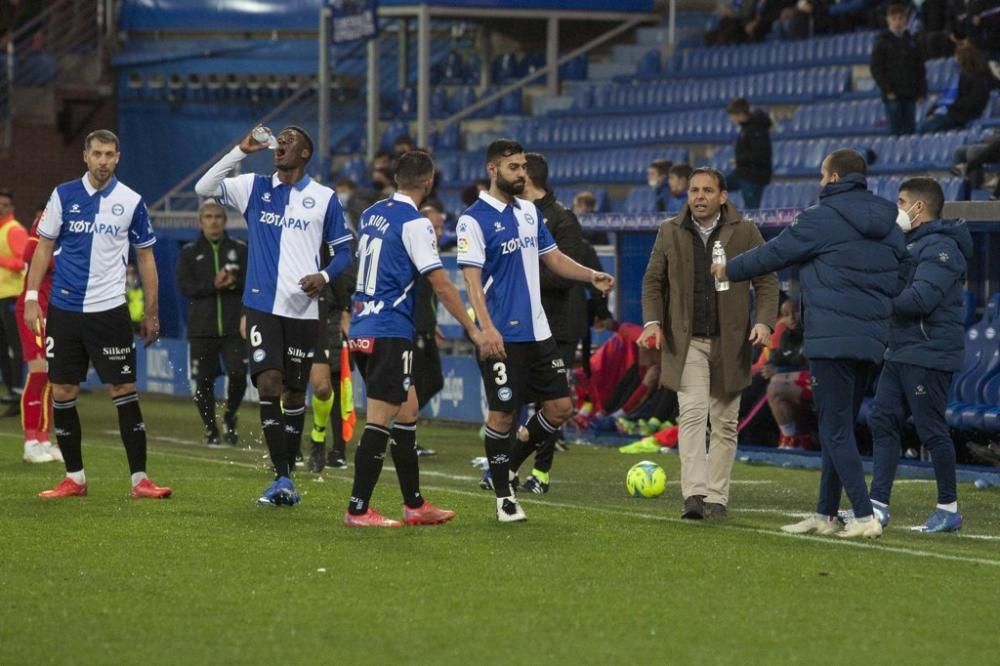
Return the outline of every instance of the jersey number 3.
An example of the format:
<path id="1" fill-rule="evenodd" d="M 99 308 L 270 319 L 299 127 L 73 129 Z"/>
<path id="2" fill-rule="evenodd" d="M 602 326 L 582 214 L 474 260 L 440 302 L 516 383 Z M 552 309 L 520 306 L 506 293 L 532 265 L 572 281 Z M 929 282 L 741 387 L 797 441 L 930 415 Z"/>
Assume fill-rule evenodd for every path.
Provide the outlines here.
<path id="1" fill-rule="evenodd" d="M 375 294 L 379 260 L 383 239 L 363 235 L 359 241 L 358 256 L 359 260 L 356 287 L 356 291 L 372 297 Z"/>

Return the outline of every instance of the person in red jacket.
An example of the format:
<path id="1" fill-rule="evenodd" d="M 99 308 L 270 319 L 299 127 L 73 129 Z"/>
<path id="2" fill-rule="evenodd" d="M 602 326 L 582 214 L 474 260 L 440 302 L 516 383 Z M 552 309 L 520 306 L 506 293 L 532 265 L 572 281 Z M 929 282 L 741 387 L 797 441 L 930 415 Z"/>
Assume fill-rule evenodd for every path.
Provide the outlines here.
<path id="1" fill-rule="evenodd" d="M 28 366 L 28 375 L 21 398 L 22 427 L 24 432 L 24 461 L 30 463 L 40 463 L 63 460 L 60 449 L 51 443 L 49 434 L 52 399 L 47 373 L 46 351 L 42 342 L 45 338 L 44 331 L 37 335 L 26 325 L 24 317 L 25 289 L 23 287 L 14 307 L 23 356 Z M 54 263 L 53 258 L 39 288 L 39 305 L 44 317 L 47 313 Z M 24 264 L 29 266 L 38 242 L 37 226 L 42 214 L 36 216 L 22 254 Z"/>

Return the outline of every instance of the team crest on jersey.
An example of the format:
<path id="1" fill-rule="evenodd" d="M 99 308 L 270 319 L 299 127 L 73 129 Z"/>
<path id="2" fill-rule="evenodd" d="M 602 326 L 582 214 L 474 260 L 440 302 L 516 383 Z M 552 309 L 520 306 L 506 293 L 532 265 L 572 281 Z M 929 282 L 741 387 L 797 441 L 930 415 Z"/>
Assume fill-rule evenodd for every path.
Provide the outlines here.
<path id="1" fill-rule="evenodd" d="M 270 203 L 271 201 L 271 194 L 268 192 L 266 192 L 262 194 L 261 199 L 266 203 Z"/>
<path id="2" fill-rule="evenodd" d="M 235 249 L 230 249 L 228 253 L 227 254 L 227 259 L 230 261 L 235 261 L 239 258 Z"/>
<path id="3" fill-rule="evenodd" d="M 304 207 L 307 209 L 311 209 L 315 207 L 316 203 L 315 199 L 311 197 L 305 197 L 302 202 Z"/>
<path id="4" fill-rule="evenodd" d="M 116 216 L 120 216 L 124 214 L 125 210 L 124 206 L 120 203 L 116 203 L 112 208 L 112 214 Z"/>
<path id="5" fill-rule="evenodd" d="M 530 225 L 534 225 L 534 223 L 535 223 L 533 218 L 530 214 L 526 213 L 525 212 L 524 217 L 526 222 Z"/>

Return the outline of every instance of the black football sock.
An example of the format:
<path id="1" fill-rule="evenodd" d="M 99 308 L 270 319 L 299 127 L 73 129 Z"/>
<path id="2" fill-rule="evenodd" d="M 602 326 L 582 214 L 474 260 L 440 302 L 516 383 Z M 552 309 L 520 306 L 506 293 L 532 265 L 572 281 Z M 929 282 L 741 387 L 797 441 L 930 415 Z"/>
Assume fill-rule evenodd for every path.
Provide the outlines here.
<path id="1" fill-rule="evenodd" d="M 301 456 L 301 437 L 305 419 L 305 405 L 293 408 L 284 407 L 284 435 L 289 465 L 299 457 Z"/>
<path id="2" fill-rule="evenodd" d="M 355 470 L 353 487 L 348 512 L 354 515 L 362 515 L 368 511 L 370 500 L 382 469 L 390 432 L 382 426 L 368 424 L 365 428 L 362 437 L 355 454 Z"/>
<path id="3" fill-rule="evenodd" d="M 343 434 L 343 422 L 341 412 L 341 388 L 338 381 L 333 384 L 333 408 L 330 413 L 328 430 L 329 429 L 331 433 L 332 445 L 331 449 L 335 457 L 346 460 L 346 443 Z"/>
<path id="4" fill-rule="evenodd" d="M 140 408 L 138 394 L 133 392 L 113 399 L 113 403 L 117 406 L 120 435 L 125 448 L 131 474 L 146 471 L 147 446 L 145 426 Z"/>
<path id="5" fill-rule="evenodd" d="M 404 502 L 407 507 L 415 509 L 423 505 L 424 501 L 419 489 L 419 466 L 416 445 L 416 422 L 410 423 L 395 422 L 391 432 L 391 444 L 390 449 L 394 466 L 395 466 Z"/>
<path id="6" fill-rule="evenodd" d="M 82 439 L 81 426 L 75 399 L 67 401 L 53 400 L 53 423 L 58 444 L 64 458 L 67 472 L 79 472 L 83 470 L 82 451 Z"/>
<path id="7" fill-rule="evenodd" d="M 558 432 L 559 426 L 552 425 L 544 416 L 541 410 L 533 415 L 523 427 L 527 432 L 527 438 L 526 442 L 531 444 L 533 448 L 536 448 L 551 435 Z M 522 441 L 521 433 L 519 430 L 517 438 L 518 441 Z"/>
<path id="8" fill-rule="evenodd" d="M 241 404 L 247 388 L 247 380 L 245 374 L 235 374 L 229 376 L 227 399 L 225 408 L 224 421 L 227 425 L 235 429 L 237 418 L 237 413 Z"/>
<path id="9" fill-rule="evenodd" d="M 510 450 L 511 446 L 510 439 L 510 433 L 499 433 L 487 426 L 485 430 L 484 442 L 486 454 L 494 486 L 496 497 L 500 498 L 510 496 L 509 477 Z"/>
<path id="10" fill-rule="evenodd" d="M 509 468 L 516 472 L 524 462 L 535 450 L 535 446 L 528 442 L 523 442 L 514 437 L 511 447 L 511 459 L 509 464 Z"/>
<path id="11" fill-rule="evenodd" d="M 194 396 L 194 400 L 203 423 L 207 431 L 213 432 L 217 431 L 215 403 L 214 396 L 214 388 L 211 382 L 203 382 L 199 381 Z"/>
<path id="12" fill-rule="evenodd" d="M 278 399 L 267 399 L 261 398 L 259 405 L 261 427 L 274 469 L 276 477 L 289 477 L 289 464 L 287 450 L 284 435 L 284 416 Z"/>

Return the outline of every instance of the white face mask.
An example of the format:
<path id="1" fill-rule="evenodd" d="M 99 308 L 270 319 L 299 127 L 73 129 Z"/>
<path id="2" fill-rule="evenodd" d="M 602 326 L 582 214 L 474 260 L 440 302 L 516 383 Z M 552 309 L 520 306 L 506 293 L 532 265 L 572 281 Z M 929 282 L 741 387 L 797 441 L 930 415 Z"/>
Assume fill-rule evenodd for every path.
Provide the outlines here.
<path id="1" fill-rule="evenodd" d="M 655 189 L 659 187 L 660 185 L 660 181 L 655 179 L 649 179 L 648 182 L 649 187 Z"/>
<path id="2" fill-rule="evenodd" d="M 912 222 L 909 213 L 916 204 L 912 204 L 910 208 L 905 211 L 899 207 L 896 222 L 897 224 L 905 234 L 906 233 L 912 230 Z"/>

